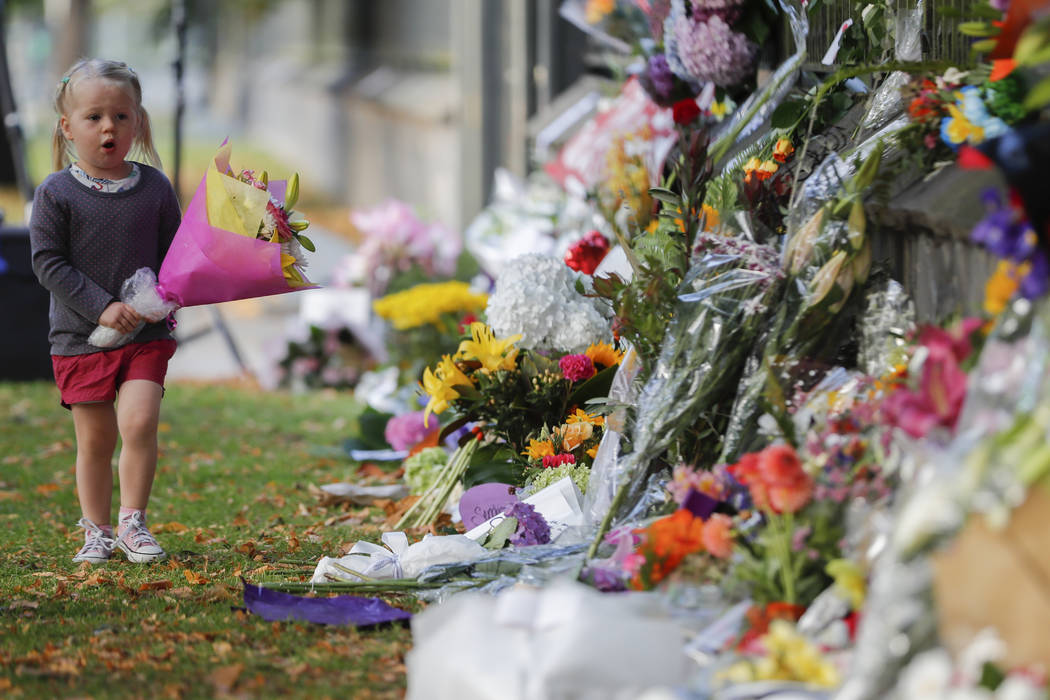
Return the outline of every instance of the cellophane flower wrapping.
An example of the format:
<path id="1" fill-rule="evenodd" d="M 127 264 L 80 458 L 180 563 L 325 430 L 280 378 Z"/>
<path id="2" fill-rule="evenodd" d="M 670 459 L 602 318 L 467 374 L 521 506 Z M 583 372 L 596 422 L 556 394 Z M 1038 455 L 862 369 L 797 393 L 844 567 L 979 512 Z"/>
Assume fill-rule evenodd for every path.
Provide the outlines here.
<path id="1" fill-rule="evenodd" d="M 697 239 L 693 262 L 680 288 L 673 318 L 655 366 L 638 395 L 636 414 L 629 429 L 633 451 L 623 459 L 622 476 L 636 483 L 626 501 L 633 502 L 646 484 L 641 477 L 650 461 L 666 450 L 701 418 L 733 398 L 750 348 L 763 328 L 768 311 L 780 293 L 782 277 L 775 249 L 748 241 L 701 233 Z"/>
<path id="2" fill-rule="evenodd" d="M 155 321 L 161 320 L 178 307 L 175 303 L 162 297 L 157 290 L 157 276 L 151 268 L 141 268 L 122 284 L 121 301 L 129 305 L 145 318 Z M 125 334 L 114 328 L 100 325 L 89 335 L 88 342 L 93 346 L 105 348 L 120 346 L 132 340 L 146 323 L 142 322 L 133 332 Z"/>
<path id="3" fill-rule="evenodd" d="M 140 288 L 141 282 L 132 287 L 131 306 L 146 317 L 150 309 L 157 308 L 157 296 L 173 309 L 284 293 L 314 287 L 301 273 L 300 255 L 291 244 L 296 241 L 278 242 L 277 230 L 270 231 L 266 222 L 274 219 L 268 204 L 284 209 L 287 182 L 271 180 L 265 190 L 238 179 L 230 167 L 230 144 L 223 144 L 193 196 L 159 270 L 154 294 Z M 119 337 L 95 338 L 101 342 L 111 340 L 114 344 L 128 341 Z M 141 301 L 142 311 L 135 304 Z"/>
<path id="4" fill-rule="evenodd" d="M 798 227 L 789 219 L 789 232 L 781 263 L 787 278 L 783 296 L 765 331 L 759 350 L 750 358 L 748 370 L 737 393 L 718 462 L 732 462 L 745 452 L 760 449 L 765 443 L 759 432 L 759 419 L 767 410 L 763 398 L 769 398 L 771 387 L 790 397 L 798 381 L 798 372 L 806 371 L 806 362 L 824 366 L 836 352 L 858 305 L 859 291 L 867 283 L 872 259 L 871 241 L 867 233 L 867 218 L 862 202 L 862 194 L 875 182 L 884 149 L 876 140 L 858 168 L 851 167 L 848 179 L 838 181 L 837 189 L 811 196 L 805 194 L 792 211 L 813 211 Z"/>

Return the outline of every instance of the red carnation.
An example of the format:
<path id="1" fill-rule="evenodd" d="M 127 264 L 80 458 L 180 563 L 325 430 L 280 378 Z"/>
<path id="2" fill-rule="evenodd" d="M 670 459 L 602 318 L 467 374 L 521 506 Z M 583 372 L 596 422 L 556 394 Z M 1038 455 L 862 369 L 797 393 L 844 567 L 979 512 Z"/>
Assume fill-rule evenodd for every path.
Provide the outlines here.
<path id="1" fill-rule="evenodd" d="M 566 252 L 564 260 L 567 266 L 574 270 L 588 275 L 592 274 L 608 252 L 609 248 L 609 241 L 599 232 L 595 230 L 590 232 L 578 241 Z"/>
<path id="2" fill-rule="evenodd" d="M 593 362 L 587 355 L 584 354 L 564 355 L 559 361 L 559 366 L 565 378 L 572 382 L 588 379 L 593 376 L 596 372 Z"/>

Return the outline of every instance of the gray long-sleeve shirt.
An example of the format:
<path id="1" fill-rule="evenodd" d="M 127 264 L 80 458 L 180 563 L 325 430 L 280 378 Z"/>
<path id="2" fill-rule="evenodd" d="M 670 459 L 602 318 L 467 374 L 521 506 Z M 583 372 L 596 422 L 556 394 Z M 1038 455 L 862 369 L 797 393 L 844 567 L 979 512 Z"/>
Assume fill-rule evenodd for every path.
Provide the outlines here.
<path id="1" fill-rule="evenodd" d="M 181 220 L 181 214 L 174 191 L 164 174 L 150 166 L 139 164 L 142 175 L 138 184 L 126 191 L 111 193 L 95 191 L 78 182 L 68 169 L 51 174 L 36 190 L 30 224 L 33 269 L 40 282 L 51 293 L 49 338 L 52 354 L 64 356 L 97 352 L 101 350 L 87 343 L 87 338 L 97 325 L 100 315 L 111 302 L 117 301 L 124 281 L 141 267 L 148 267 L 157 272 Z M 164 321 L 146 325 L 135 338 L 134 343 L 172 337 Z"/>

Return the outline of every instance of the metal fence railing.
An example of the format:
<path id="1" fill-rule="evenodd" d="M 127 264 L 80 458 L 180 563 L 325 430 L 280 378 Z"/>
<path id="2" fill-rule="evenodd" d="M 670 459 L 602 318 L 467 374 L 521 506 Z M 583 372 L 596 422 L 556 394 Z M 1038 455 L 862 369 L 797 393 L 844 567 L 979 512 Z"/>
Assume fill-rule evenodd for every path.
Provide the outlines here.
<path id="1" fill-rule="evenodd" d="M 889 0 L 890 10 L 897 18 L 905 11 L 923 7 L 922 46 L 922 58 L 929 60 L 944 60 L 963 67 L 973 61 L 970 51 L 971 39 L 958 32 L 957 26 L 961 19 L 953 14 L 961 13 L 965 19 L 968 10 L 976 4 L 976 0 Z M 819 64 L 843 22 L 850 18 L 857 20 L 863 4 L 846 0 L 828 0 L 809 16 L 810 29 L 807 41 L 808 68 L 826 71 L 833 69 Z M 871 56 L 872 61 L 878 60 L 880 56 Z"/>

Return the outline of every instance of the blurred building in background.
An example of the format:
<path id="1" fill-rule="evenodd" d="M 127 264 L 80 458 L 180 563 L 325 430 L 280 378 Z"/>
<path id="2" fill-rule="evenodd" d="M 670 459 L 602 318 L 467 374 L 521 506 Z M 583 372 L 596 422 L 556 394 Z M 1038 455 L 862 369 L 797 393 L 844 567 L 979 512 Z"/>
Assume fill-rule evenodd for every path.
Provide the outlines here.
<path id="1" fill-rule="evenodd" d="M 16 102 L 29 143 L 31 171 L 37 182 L 48 172 L 48 140 L 54 124 L 51 102 L 53 87 L 65 68 L 81 55 L 123 59 L 140 73 L 163 159 L 168 163 L 175 96 L 173 70 L 176 45 L 171 19 L 173 7 L 184 11 L 187 19 L 185 141 L 206 152 L 227 136 L 266 150 L 302 172 L 307 187 L 351 207 L 367 207 L 392 196 L 416 205 L 424 215 L 461 229 L 486 203 L 495 169 L 500 165 L 521 176 L 529 169 L 530 128 L 585 72 L 586 37 L 558 15 L 559 0 L 227 0 L 217 3 L 206 0 L 25 0 L 7 3 L 6 35 Z"/>

